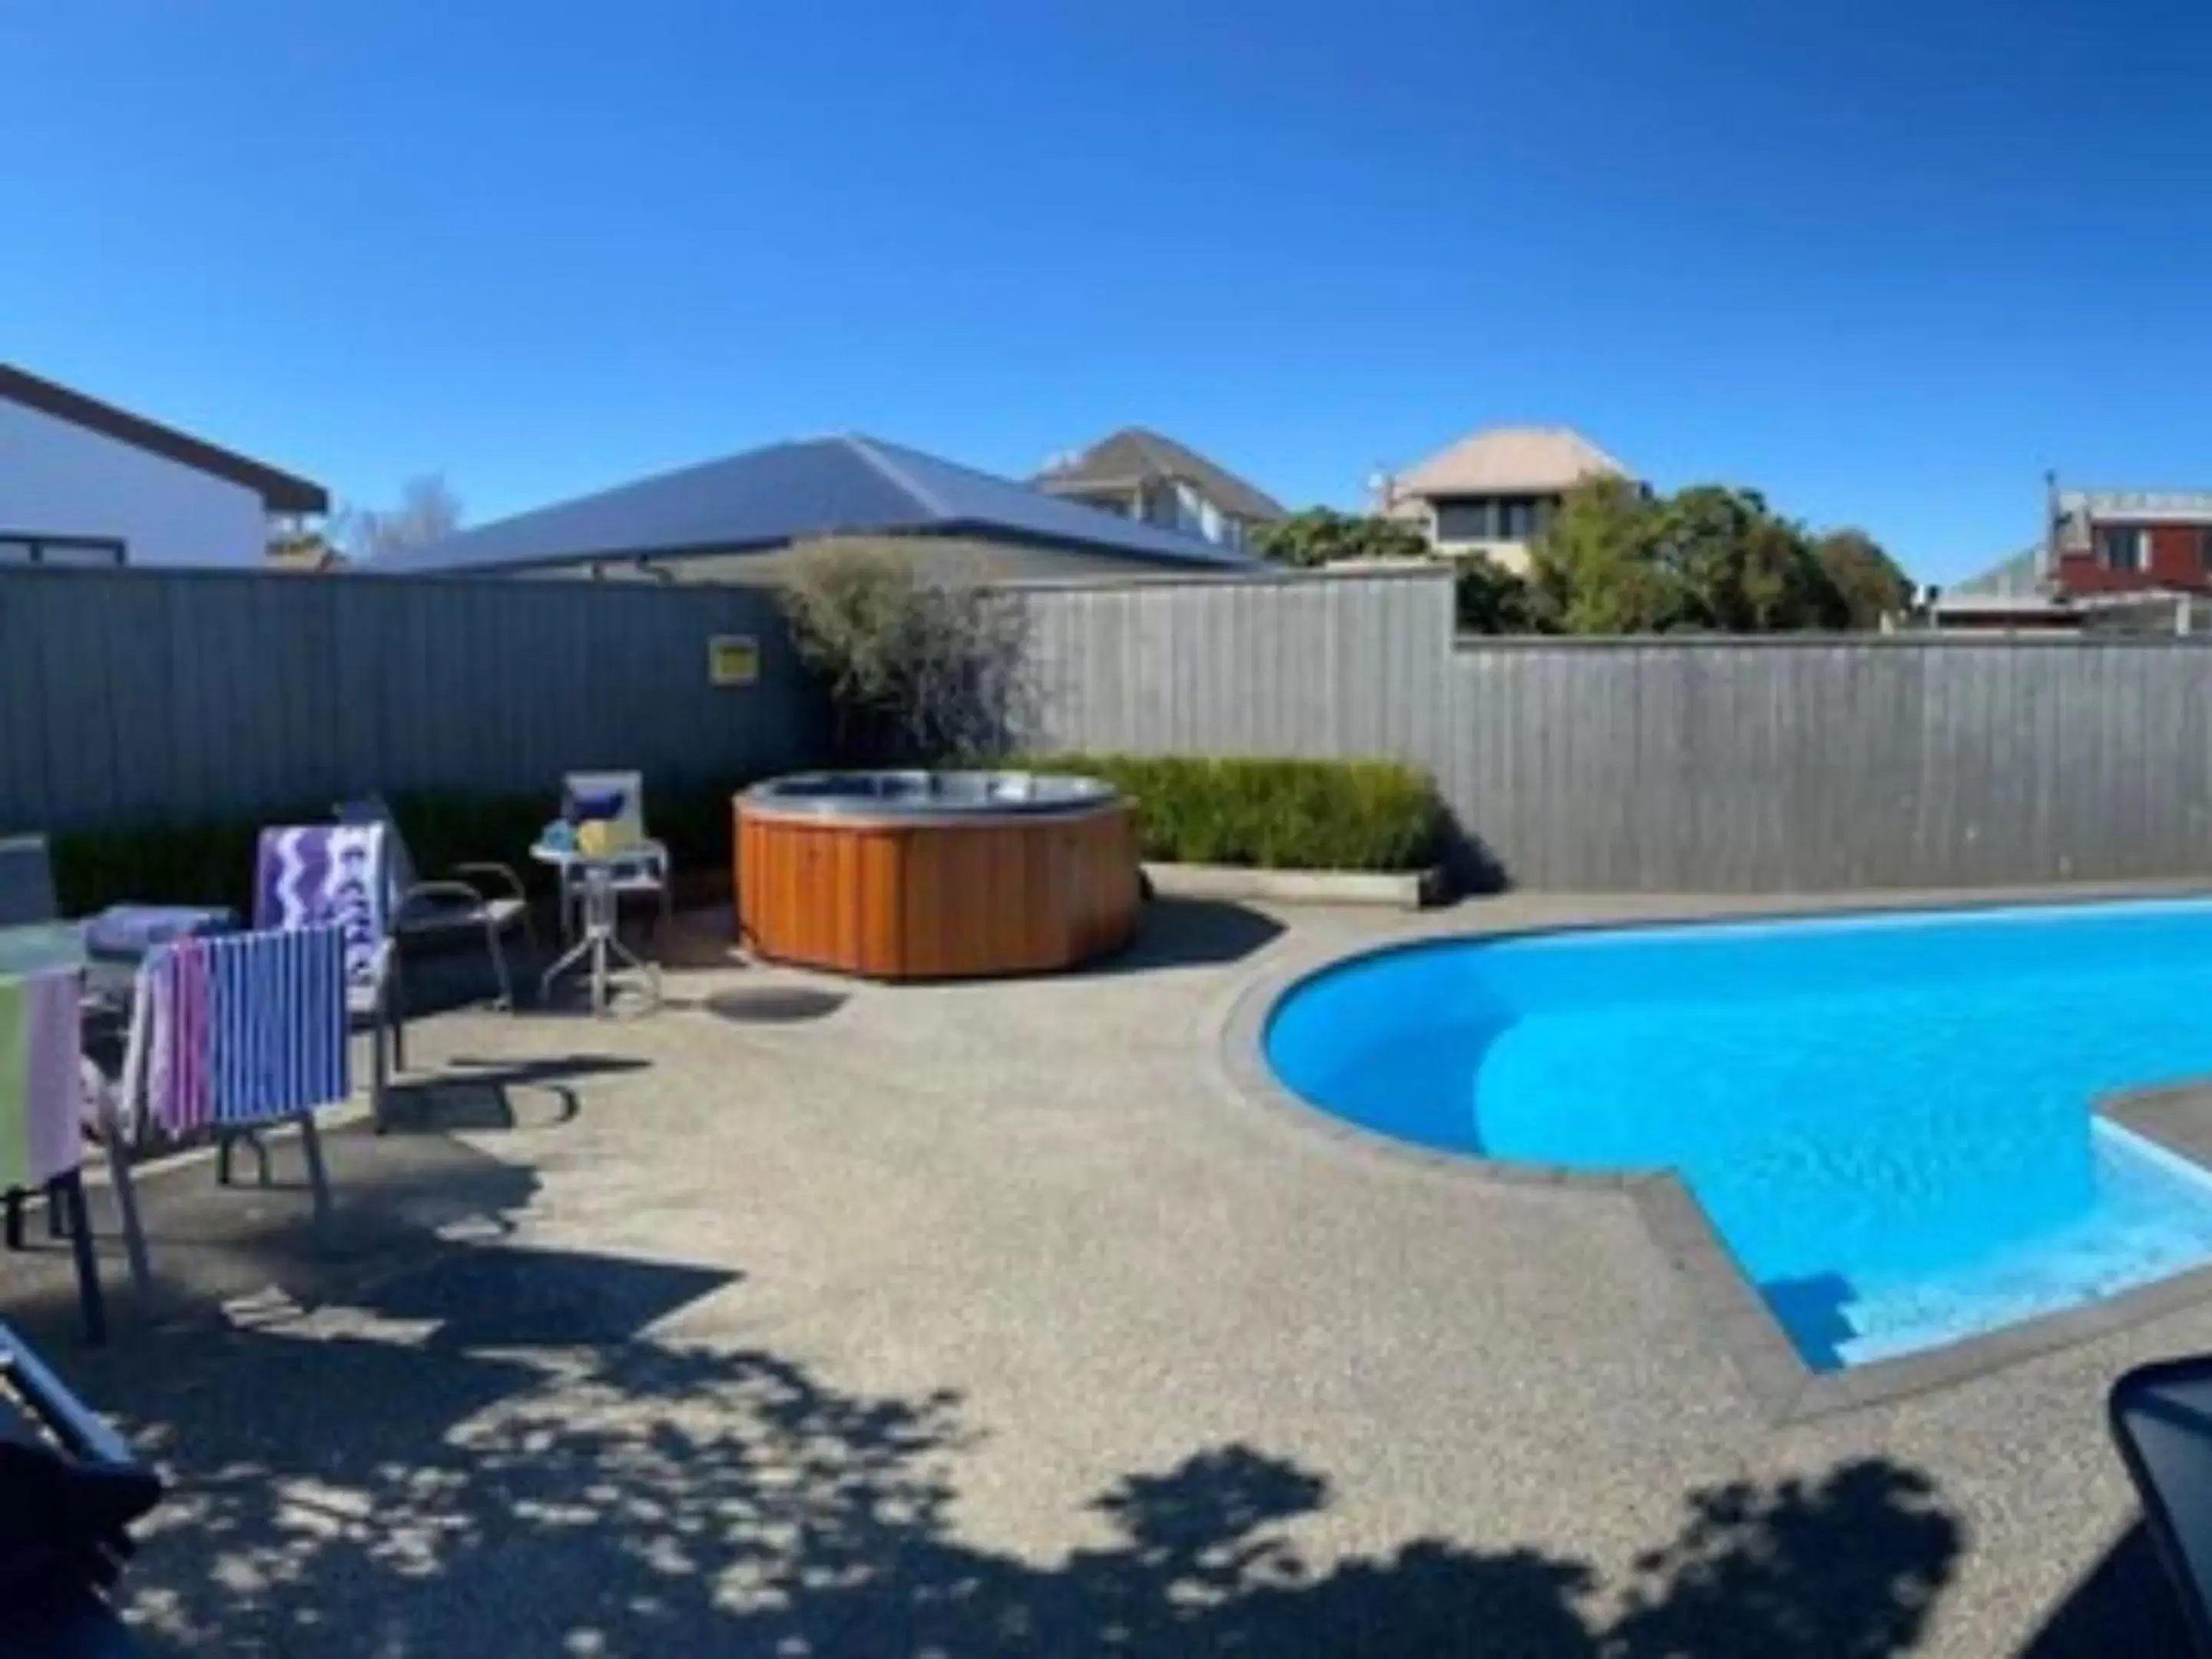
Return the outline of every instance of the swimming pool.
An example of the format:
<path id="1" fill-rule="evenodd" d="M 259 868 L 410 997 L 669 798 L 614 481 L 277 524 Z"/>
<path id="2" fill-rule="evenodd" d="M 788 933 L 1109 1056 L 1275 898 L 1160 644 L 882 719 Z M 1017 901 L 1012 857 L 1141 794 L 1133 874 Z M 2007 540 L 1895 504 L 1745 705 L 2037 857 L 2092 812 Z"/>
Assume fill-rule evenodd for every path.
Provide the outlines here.
<path id="1" fill-rule="evenodd" d="M 1420 944 L 1349 960 L 1297 984 L 1273 1010 L 1263 1041 L 1276 1075 L 1307 1102 L 1370 1128 L 1425 1146 L 1594 1171 L 1672 1170 L 1682 1177 L 1810 1367 L 1826 1371 L 1921 1350 L 2156 1280 L 2212 1260 L 2212 1176 L 2091 1111 L 2100 1096 L 2212 1073 L 2212 901 L 2189 900 L 1633 927 Z"/>

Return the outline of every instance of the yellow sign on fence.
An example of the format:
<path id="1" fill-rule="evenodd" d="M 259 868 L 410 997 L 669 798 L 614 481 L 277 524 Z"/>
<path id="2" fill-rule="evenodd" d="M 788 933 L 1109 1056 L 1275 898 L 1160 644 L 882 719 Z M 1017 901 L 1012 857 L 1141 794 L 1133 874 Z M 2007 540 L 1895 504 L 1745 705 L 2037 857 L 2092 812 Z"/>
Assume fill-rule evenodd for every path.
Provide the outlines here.
<path id="1" fill-rule="evenodd" d="M 760 654 L 757 639 L 750 635 L 721 635 L 709 639 L 709 684 L 718 687 L 750 686 L 758 681 L 760 668 Z"/>

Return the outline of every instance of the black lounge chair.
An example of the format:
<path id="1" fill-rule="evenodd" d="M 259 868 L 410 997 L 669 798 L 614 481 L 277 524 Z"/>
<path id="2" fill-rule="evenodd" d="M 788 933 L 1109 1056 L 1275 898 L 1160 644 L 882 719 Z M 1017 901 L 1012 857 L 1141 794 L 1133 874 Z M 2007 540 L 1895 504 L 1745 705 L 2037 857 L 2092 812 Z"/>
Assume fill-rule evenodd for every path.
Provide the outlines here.
<path id="1" fill-rule="evenodd" d="M 2195 1653 L 2212 1659 L 2212 1354 L 2148 1364 L 2124 1374 L 2112 1388 L 2107 1401 L 2111 1430 L 2143 1507 L 2146 1530 L 2180 1601 Z"/>
<path id="2" fill-rule="evenodd" d="M 0 1324 L 0 1626 L 6 1653 L 27 1659 L 121 1659 L 137 1652 L 107 1597 L 134 1547 L 128 1528 L 161 1501 L 160 1479 L 134 1458 L 119 1436 L 82 1405 L 8 1327 Z"/>

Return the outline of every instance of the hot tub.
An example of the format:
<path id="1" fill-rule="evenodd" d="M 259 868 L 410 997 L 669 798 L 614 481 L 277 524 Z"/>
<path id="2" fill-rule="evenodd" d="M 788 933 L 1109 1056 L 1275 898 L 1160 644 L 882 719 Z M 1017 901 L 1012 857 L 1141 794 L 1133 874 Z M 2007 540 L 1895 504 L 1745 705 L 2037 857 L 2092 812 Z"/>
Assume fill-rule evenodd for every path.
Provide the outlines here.
<path id="1" fill-rule="evenodd" d="M 1011 772 L 829 772 L 788 776 L 757 785 L 735 799 L 738 920 L 741 939 L 771 959 L 887 979 L 983 976 L 1062 969 L 1122 946 L 1134 930 L 1140 887 L 1132 811 L 1112 787 L 1088 778 Z"/>

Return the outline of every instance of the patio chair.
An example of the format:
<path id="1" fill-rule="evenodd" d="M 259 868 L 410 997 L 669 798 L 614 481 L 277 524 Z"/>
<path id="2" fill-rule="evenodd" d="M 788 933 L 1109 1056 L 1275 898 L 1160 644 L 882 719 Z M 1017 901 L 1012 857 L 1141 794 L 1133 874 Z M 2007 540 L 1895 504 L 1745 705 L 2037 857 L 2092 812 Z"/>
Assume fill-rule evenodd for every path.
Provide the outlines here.
<path id="1" fill-rule="evenodd" d="M 0 837 L 0 927 L 26 926 L 54 921 L 59 918 L 59 907 L 52 871 L 48 843 L 45 836 L 34 834 Z"/>
<path id="2" fill-rule="evenodd" d="M 78 1400 L 17 1334 L 0 1324 L 0 1630 L 8 1632 L 7 1651 L 27 1659 L 80 1659 L 137 1653 L 108 1596 L 135 1547 L 129 1528 L 157 1504 L 164 1494 L 160 1478 L 135 1458 L 121 1437 Z"/>
<path id="3" fill-rule="evenodd" d="M 396 939 L 447 938 L 481 932 L 498 988 L 497 1006 L 514 1011 L 516 1006 L 502 939 L 507 929 L 520 926 L 526 954 L 536 957 L 536 944 L 526 890 L 517 872 L 507 864 L 489 861 L 458 862 L 442 877 L 424 880 L 412 859 L 394 814 L 380 794 L 337 804 L 334 811 L 342 823 L 384 825 L 389 881 L 388 912 Z M 392 1001 L 397 1063 L 404 1065 L 404 999 L 396 986 Z M 395 950 L 392 969 L 396 981 L 404 981 L 404 965 Z M 504 890 L 495 893 L 483 884 L 495 878 Z"/>
<path id="4" fill-rule="evenodd" d="M 391 886 L 387 868 L 389 835 L 384 824 L 275 826 L 261 832 L 257 859 L 252 923 L 258 930 L 281 929 L 337 924 L 344 929 L 349 1016 L 368 1021 L 372 1035 L 372 1107 L 377 1130 L 385 1129 L 385 1103 L 390 1072 L 404 1065 L 401 1005 L 397 981 L 397 957 L 389 927 Z"/>
<path id="5" fill-rule="evenodd" d="M 617 897 L 641 894 L 654 896 L 658 902 L 656 939 L 665 938 L 671 920 L 672 902 L 670 858 L 665 846 L 648 835 L 644 810 L 641 772 L 570 772 L 563 777 L 564 807 L 572 812 L 580 803 L 602 802 L 612 798 L 616 810 L 609 816 L 615 845 L 623 855 L 611 884 Z M 561 909 L 563 935 L 574 935 L 575 909 L 583 896 L 580 881 L 565 866 L 562 867 Z"/>
<path id="6" fill-rule="evenodd" d="M 257 1153 L 262 1185 L 269 1181 L 267 1152 L 258 1134 L 269 1125 L 289 1121 L 300 1128 L 317 1228 L 327 1223 L 331 1202 L 314 1112 L 349 1096 L 349 928 L 341 921 L 183 940 L 161 948 L 141 965 L 121 1079 L 102 1099 L 103 1130 L 134 1288 L 144 1293 L 152 1282 L 131 1172 L 131 1129 L 140 1117 L 149 1118 L 172 1142 L 209 1134 L 216 1142 L 217 1181 L 228 1186 L 234 1145 L 246 1139 Z M 388 954 L 391 941 L 379 939 L 374 950 Z"/>
<path id="7" fill-rule="evenodd" d="M 2108 1394 L 2108 1420 L 2121 1457 L 2136 1488 L 2153 1546 L 2179 1596 L 2195 1652 L 2212 1656 L 2212 1355 L 2145 1364 L 2122 1376 Z"/>

